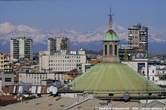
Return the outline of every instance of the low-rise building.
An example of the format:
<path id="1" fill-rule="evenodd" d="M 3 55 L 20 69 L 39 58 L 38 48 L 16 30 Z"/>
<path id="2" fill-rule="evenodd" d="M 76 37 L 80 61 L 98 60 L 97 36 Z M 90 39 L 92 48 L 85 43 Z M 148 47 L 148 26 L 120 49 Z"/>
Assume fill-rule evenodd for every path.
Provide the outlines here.
<path id="1" fill-rule="evenodd" d="M 20 68 L 19 75 L 19 84 L 22 85 L 28 85 L 26 84 L 31 85 L 42 85 L 42 81 L 47 80 L 58 80 L 62 82 L 64 81 L 64 75 L 63 73 L 59 73 L 51 72 L 50 73 L 46 72 L 41 72 L 35 71 L 37 70 L 33 67 L 35 66 L 23 66 Z"/>
<path id="2" fill-rule="evenodd" d="M 0 53 L 0 70 L 3 70 L 4 68 L 4 54 L 2 53 Z"/>
<path id="3" fill-rule="evenodd" d="M 8 72 L 13 71 L 13 67 L 11 62 L 10 61 L 10 55 L 9 54 L 5 54 L 4 57 L 4 71 Z"/>
<path id="4" fill-rule="evenodd" d="M 157 84 L 162 86 L 166 87 L 166 65 L 158 67 L 156 69 L 156 76 L 158 76 L 158 77 L 159 81 L 158 79 Z"/>
<path id="5" fill-rule="evenodd" d="M 121 46 L 120 47 L 118 51 L 120 61 L 132 61 L 133 59 L 134 51 L 131 47 L 127 46 L 123 46 L 125 45 Z"/>
<path id="6" fill-rule="evenodd" d="M 155 83 L 161 86 L 166 87 L 166 65 L 149 65 L 149 79 Z"/>
<path id="7" fill-rule="evenodd" d="M 47 51 L 43 51 L 39 52 L 39 68 L 40 72 L 47 72 L 49 69 L 49 52 Z"/>
<path id="8" fill-rule="evenodd" d="M 5 86 L 14 85 L 14 72 L 12 71 L 7 71 L 9 72 L 3 71 L 0 72 L 0 77 L 1 87 Z"/>
<path id="9" fill-rule="evenodd" d="M 42 81 L 47 80 L 57 80 L 63 83 L 64 81 L 64 74 L 62 73 L 63 74 L 57 73 L 43 73 L 37 72 L 39 73 L 35 72 L 29 72 L 31 73 L 26 72 L 24 73 L 20 73 L 19 76 L 19 84 L 22 85 L 28 85 L 26 84 L 31 85 L 42 85 Z"/>
<path id="10" fill-rule="evenodd" d="M 156 65 L 150 65 L 148 66 L 149 72 L 149 80 L 150 80 L 156 83 L 158 81 L 158 77 L 156 75 Z"/>
<path id="11" fill-rule="evenodd" d="M 13 70 L 12 65 L 10 62 L 10 56 L 7 54 L 0 53 L 0 93 L 2 89 L 5 85 L 6 86 L 13 85 L 14 83 L 14 79 L 15 75 Z"/>
<path id="12" fill-rule="evenodd" d="M 77 51 L 79 52 L 73 51 L 72 51 L 68 54 L 65 53 L 67 52 L 58 52 L 52 55 L 49 55 L 48 52 L 40 52 L 39 57 L 39 64 L 40 72 L 66 72 L 70 71 L 74 69 L 79 69 L 81 73 L 84 73 L 85 72 L 86 56 L 85 51 L 81 50 Z"/>
<path id="13" fill-rule="evenodd" d="M 47 74 L 45 73 L 32 73 L 27 72 L 23 73 L 20 73 L 19 76 L 19 84 L 22 85 L 26 84 L 25 85 L 27 84 L 34 85 L 41 85 L 41 81 L 44 80 L 48 79 L 47 78 Z"/>

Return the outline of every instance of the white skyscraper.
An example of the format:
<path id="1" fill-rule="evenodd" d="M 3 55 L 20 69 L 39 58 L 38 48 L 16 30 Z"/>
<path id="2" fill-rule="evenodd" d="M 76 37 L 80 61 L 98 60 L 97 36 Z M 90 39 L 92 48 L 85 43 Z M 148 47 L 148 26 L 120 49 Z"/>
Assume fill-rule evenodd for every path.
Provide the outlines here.
<path id="1" fill-rule="evenodd" d="M 15 61 L 17 61 L 21 58 L 26 58 L 30 60 L 32 59 L 32 39 L 24 37 L 18 37 L 16 38 L 11 38 L 10 43 L 10 57 L 12 62 Z"/>

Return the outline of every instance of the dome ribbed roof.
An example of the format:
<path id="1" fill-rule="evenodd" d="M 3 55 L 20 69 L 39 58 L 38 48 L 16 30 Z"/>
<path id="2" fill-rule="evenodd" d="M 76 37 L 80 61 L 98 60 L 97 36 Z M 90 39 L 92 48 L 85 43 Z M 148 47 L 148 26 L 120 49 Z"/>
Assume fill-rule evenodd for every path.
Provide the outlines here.
<path id="1" fill-rule="evenodd" d="M 119 41 L 119 37 L 118 36 L 115 32 L 114 30 L 110 29 L 111 30 L 107 31 L 104 37 L 104 41 Z"/>
<path id="2" fill-rule="evenodd" d="M 100 92 L 101 93 L 123 93 L 127 91 L 129 93 L 140 93 L 153 92 L 160 91 L 160 87 L 159 87 L 150 81 L 149 81 L 138 73 L 136 72 L 127 65 L 118 63 L 117 64 L 109 63 L 100 63 L 91 68 L 87 73 L 85 73 L 79 77 L 78 77 L 71 83 L 72 87 L 73 90 L 80 91 L 96 93 Z"/>

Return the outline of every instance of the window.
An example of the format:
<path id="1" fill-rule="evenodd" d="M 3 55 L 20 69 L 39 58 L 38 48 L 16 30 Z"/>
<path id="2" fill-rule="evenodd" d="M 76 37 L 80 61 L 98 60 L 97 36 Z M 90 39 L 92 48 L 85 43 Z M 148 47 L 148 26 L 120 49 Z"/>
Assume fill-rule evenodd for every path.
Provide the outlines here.
<path id="1" fill-rule="evenodd" d="M 107 55 L 107 45 L 105 45 L 105 55 Z"/>
<path id="2" fill-rule="evenodd" d="M 109 45 L 109 54 L 112 55 L 112 45 Z"/>
<path id="3" fill-rule="evenodd" d="M 5 78 L 5 82 L 11 82 L 12 79 L 10 78 Z"/>
<path id="4" fill-rule="evenodd" d="M 115 45 L 115 55 L 117 55 L 117 45 Z"/>
<path id="5" fill-rule="evenodd" d="M 152 73 L 154 73 L 154 70 L 152 70 Z"/>

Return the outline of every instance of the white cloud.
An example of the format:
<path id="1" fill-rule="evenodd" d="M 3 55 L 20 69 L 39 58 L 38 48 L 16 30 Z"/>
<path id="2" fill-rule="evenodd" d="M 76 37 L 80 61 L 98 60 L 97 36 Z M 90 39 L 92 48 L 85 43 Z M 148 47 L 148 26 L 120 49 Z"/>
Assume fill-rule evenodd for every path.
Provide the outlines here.
<path id="1" fill-rule="evenodd" d="M 33 39 L 34 43 L 47 43 L 43 41 L 47 40 L 47 33 L 44 32 L 38 29 L 25 25 L 15 25 L 11 23 L 7 22 L 4 23 L 0 24 L 0 35 L 1 43 L 3 43 L 3 44 L 7 43 L 6 40 L 8 40 L 9 41 L 11 37 L 22 37 L 24 36 L 29 37 Z"/>
<path id="2" fill-rule="evenodd" d="M 25 25 L 19 25 L 15 28 L 17 28 L 17 31 L 22 32 L 27 32 L 34 33 L 39 31 L 39 30 Z"/>
<path id="3" fill-rule="evenodd" d="M 150 41 L 153 42 L 159 43 L 162 42 L 166 42 L 166 34 L 154 34 L 150 35 Z"/>
<path id="4" fill-rule="evenodd" d="M 74 30 L 63 30 L 57 31 L 55 30 L 51 32 L 55 33 L 59 33 L 58 36 L 63 36 L 68 37 L 71 41 L 78 42 L 88 42 L 95 41 L 99 41 L 103 40 L 105 32 L 109 29 L 105 26 L 102 26 L 100 27 L 95 30 L 86 32 L 82 32 Z M 116 25 L 115 23 L 114 28 L 121 40 L 127 40 L 127 29 L 119 25 Z"/>
<path id="5" fill-rule="evenodd" d="M 8 22 L 6 22 L 1 24 L 0 25 L 0 32 L 1 34 L 5 34 L 9 33 L 13 31 L 15 31 L 15 26 L 12 24 Z"/>
<path id="6" fill-rule="evenodd" d="M 33 39 L 34 43 L 46 44 L 47 43 L 47 39 L 49 35 L 49 32 L 44 31 L 30 26 L 24 25 L 15 25 L 11 23 L 7 22 L 0 24 L 0 39 L 1 44 L 5 44 L 5 43 L 9 42 L 10 38 L 13 37 L 20 37 L 25 36 L 30 37 Z M 108 28 L 104 26 L 102 26 L 93 31 L 86 32 L 82 32 L 75 30 L 70 29 L 66 29 L 58 31 L 56 30 L 50 32 L 55 33 L 56 33 L 56 36 L 62 35 L 61 36 L 67 37 L 71 40 L 69 41 L 80 42 L 84 42 L 99 41 L 103 39 L 104 35 Z M 113 27 L 114 29 L 117 33 L 121 40 L 127 40 L 127 28 L 124 27 L 120 25 L 115 24 Z M 166 42 L 166 37 L 163 37 L 163 33 L 162 35 L 157 35 L 154 34 L 150 35 L 150 41 L 153 42 Z M 54 37 L 54 35 L 50 35 L 53 37 Z"/>

